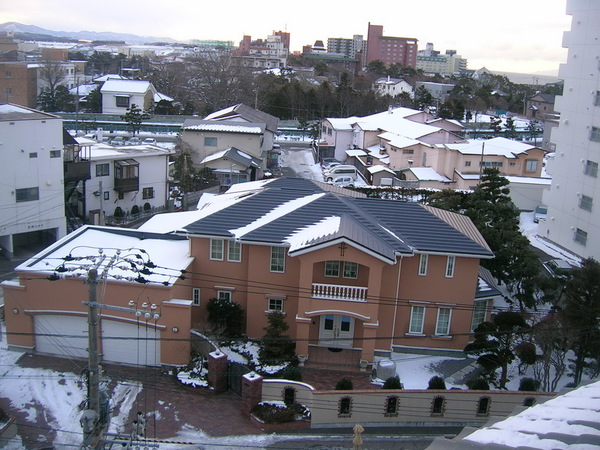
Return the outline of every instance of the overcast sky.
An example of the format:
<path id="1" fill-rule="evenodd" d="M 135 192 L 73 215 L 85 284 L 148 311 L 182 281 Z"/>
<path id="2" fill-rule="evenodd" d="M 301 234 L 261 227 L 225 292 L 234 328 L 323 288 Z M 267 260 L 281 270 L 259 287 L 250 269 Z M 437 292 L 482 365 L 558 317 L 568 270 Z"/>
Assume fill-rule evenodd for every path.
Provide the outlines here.
<path id="1" fill-rule="evenodd" d="M 566 0 L 460 0 L 456 1 L 440 0 L 413 1 L 393 0 L 380 0 L 375 2 L 302 0 L 298 1 L 254 0 L 230 0 L 219 2 L 203 0 L 105 0 L 97 2 L 74 0 L 1 0 L 0 5 L 0 22 L 13 21 L 59 31 L 95 31 L 124 32 L 146 36 L 169 37 L 179 40 L 198 39 L 230 40 L 237 45 L 245 33 L 255 38 L 263 38 L 277 30 L 291 32 L 291 50 L 301 50 L 302 46 L 332 37 L 350 38 L 355 34 L 362 34 L 366 40 L 368 22 L 384 26 L 384 35 L 417 38 L 421 50 L 427 42 L 432 42 L 436 50 L 454 49 L 468 61 L 468 69 L 478 69 L 484 66 L 491 70 L 527 73 L 557 73 L 559 64 L 566 61 L 566 51 L 561 45 L 563 32 L 570 29 L 570 16 L 566 15 Z"/>

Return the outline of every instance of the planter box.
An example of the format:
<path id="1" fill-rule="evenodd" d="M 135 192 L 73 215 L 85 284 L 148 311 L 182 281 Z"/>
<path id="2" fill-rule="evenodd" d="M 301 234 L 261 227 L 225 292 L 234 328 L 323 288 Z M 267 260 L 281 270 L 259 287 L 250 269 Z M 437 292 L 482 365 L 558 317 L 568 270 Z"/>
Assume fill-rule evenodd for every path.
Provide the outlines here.
<path id="1" fill-rule="evenodd" d="M 307 429 L 310 429 L 311 424 L 310 420 L 300 420 L 292 422 L 274 424 L 270 424 L 264 423 L 252 415 L 251 414 L 250 419 L 252 424 L 261 430 L 267 432 L 272 432 Z"/>

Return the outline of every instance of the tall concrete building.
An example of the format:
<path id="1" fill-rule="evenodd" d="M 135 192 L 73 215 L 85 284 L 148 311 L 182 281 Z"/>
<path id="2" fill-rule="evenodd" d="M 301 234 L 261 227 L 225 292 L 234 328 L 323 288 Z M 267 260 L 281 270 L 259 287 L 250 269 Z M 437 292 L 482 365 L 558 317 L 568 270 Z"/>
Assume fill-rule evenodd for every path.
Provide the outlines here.
<path id="1" fill-rule="evenodd" d="M 346 38 L 328 38 L 327 43 L 327 52 L 332 53 L 336 53 L 343 54 L 349 58 L 356 58 L 358 54 L 362 53 L 364 44 L 367 43 L 363 39 L 363 35 L 354 35 L 352 39 Z"/>
<path id="2" fill-rule="evenodd" d="M 417 39 L 413 38 L 385 36 L 383 34 L 383 26 L 379 25 L 373 25 L 369 23 L 368 28 L 366 56 L 364 61 L 366 65 L 372 61 L 379 60 L 383 62 L 387 65 L 397 63 L 403 66 L 416 68 L 417 59 L 418 43 Z"/>
<path id="3" fill-rule="evenodd" d="M 600 64 L 599 60 L 600 48 L 600 3 L 596 0 L 567 0 L 567 14 L 572 16 L 571 30 L 564 33 L 563 46 L 569 49 L 567 63 L 560 65 L 559 75 L 564 81 L 563 95 L 556 97 L 556 110 L 561 113 L 559 126 L 552 131 L 551 137 L 556 149 L 554 158 L 548 165 L 548 171 L 552 176 L 551 188 L 544 193 L 544 201 L 549 207 L 546 222 L 540 223 L 539 234 L 582 257 L 593 257 L 600 261 L 600 187 L 598 166 L 600 162 Z"/>

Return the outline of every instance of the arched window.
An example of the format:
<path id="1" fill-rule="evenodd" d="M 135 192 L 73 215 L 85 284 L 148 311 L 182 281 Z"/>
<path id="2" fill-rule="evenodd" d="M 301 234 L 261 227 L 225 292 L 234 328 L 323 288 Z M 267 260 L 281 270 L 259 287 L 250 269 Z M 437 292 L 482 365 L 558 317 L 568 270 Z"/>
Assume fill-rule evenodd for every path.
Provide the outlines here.
<path id="1" fill-rule="evenodd" d="M 338 416 L 341 417 L 350 417 L 351 415 L 352 399 L 351 397 L 342 397 L 339 401 L 338 412 Z"/>
<path id="2" fill-rule="evenodd" d="M 488 416 L 491 405 L 491 398 L 489 397 L 482 397 L 478 400 L 477 407 L 477 415 L 480 416 Z"/>
<path id="3" fill-rule="evenodd" d="M 445 408 L 445 397 L 441 396 L 438 396 L 433 399 L 431 407 L 431 415 L 434 416 L 443 416 Z"/>
<path id="4" fill-rule="evenodd" d="M 295 403 L 296 393 L 296 389 L 295 389 L 291 387 L 287 387 L 284 389 L 283 396 L 283 400 L 286 405 L 290 405 L 294 403 Z"/>
<path id="5" fill-rule="evenodd" d="M 399 405 L 400 405 L 399 397 L 395 396 L 389 396 L 391 397 L 387 397 L 385 407 L 385 416 L 398 416 Z"/>

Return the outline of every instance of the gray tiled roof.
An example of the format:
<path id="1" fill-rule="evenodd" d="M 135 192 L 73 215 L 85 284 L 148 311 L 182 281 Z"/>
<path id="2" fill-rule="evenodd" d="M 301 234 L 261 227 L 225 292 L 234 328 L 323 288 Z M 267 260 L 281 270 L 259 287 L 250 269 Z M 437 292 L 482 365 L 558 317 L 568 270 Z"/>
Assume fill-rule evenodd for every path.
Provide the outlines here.
<path id="1" fill-rule="evenodd" d="M 256 226 L 249 228 L 240 239 L 245 242 L 269 243 L 287 245 L 286 238 L 298 231 L 330 217 L 340 217 L 340 226 L 334 233 L 316 238 L 304 247 L 342 239 L 366 248 L 388 260 L 395 260 L 395 254 L 411 254 L 416 251 L 448 253 L 491 257 L 492 253 L 477 242 L 416 203 L 388 200 L 348 197 L 325 191 L 309 180 L 281 178 L 270 183 L 261 191 L 246 197 L 234 204 L 187 226 L 186 230 L 191 234 L 229 238 L 234 237 L 232 230 L 240 229 L 254 222 Z M 285 209 L 293 201 L 299 202 L 299 207 Z"/>

